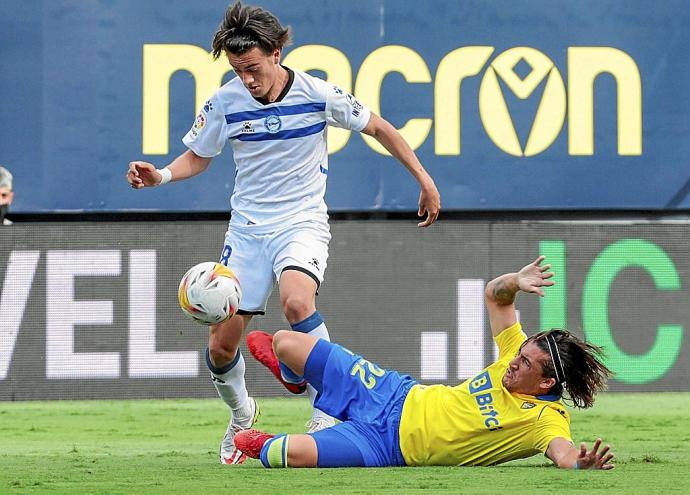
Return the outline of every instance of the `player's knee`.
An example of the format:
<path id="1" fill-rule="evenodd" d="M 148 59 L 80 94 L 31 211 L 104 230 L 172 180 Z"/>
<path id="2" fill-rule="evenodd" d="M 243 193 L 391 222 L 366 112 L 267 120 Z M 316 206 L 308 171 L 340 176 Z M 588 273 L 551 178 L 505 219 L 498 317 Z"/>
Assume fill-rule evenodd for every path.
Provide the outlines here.
<path id="1" fill-rule="evenodd" d="M 288 321 L 293 324 L 302 321 L 314 313 L 315 309 L 312 301 L 301 297 L 287 297 L 283 302 L 283 311 Z"/>
<path id="2" fill-rule="evenodd" d="M 289 356 L 291 347 L 293 349 L 295 345 L 294 338 L 295 334 L 291 331 L 287 330 L 280 330 L 274 334 L 273 341 L 273 348 L 276 355 L 280 360 L 284 360 L 285 357 Z"/>

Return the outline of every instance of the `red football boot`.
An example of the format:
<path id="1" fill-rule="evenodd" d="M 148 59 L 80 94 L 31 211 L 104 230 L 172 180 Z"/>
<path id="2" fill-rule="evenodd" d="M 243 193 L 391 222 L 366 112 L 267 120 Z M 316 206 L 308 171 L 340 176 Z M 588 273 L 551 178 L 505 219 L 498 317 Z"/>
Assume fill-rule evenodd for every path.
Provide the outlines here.
<path id="1" fill-rule="evenodd" d="M 273 350 L 272 343 L 273 337 L 271 334 L 261 331 L 252 331 L 246 337 L 247 345 L 251 354 L 262 364 L 269 369 L 274 376 L 284 385 L 287 390 L 294 394 L 302 394 L 306 389 L 306 380 L 298 384 L 288 383 L 282 378 L 278 360 Z"/>
<path id="2" fill-rule="evenodd" d="M 275 435 L 266 433 L 253 429 L 246 429 L 238 432 L 235 436 L 234 441 L 236 448 L 248 457 L 256 459 L 260 458 L 261 449 L 267 441 L 274 437 Z"/>

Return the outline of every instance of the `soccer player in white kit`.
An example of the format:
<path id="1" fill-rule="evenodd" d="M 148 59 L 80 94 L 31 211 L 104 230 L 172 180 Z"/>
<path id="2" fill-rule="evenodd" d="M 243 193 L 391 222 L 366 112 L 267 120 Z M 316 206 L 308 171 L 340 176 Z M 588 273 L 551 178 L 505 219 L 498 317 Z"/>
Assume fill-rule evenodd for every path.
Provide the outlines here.
<path id="1" fill-rule="evenodd" d="M 244 378 L 245 364 L 239 348 L 243 332 L 254 314 L 263 314 L 275 280 L 278 284 L 283 311 L 293 330 L 330 340 L 326 325 L 316 308 L 315 297 L 326 267 L 330 237 L 327 209 L 324 199 L 328 172 L 327 125 L 359 131 L 374 137 L 409 170 L 420 185 L 419 216 L 427 215 L 418 225 L 426 228 L 437 219 L 440 208 L 440 195 L 432 179 L 399 133 L 390 123 L 372 113 L 351 95 L 336 87 L 308 74 L 292 70 L 280 64 L 282 49 L 290 42 L 290 29 L 283 27 L 275 16 L 261 8 L 242 5 L 239 1 L 227 8 L 222 22 L 213 39 L 213 56 L 225 54 L 237 76 L 221 87 L 204 105 L 183 141 L 188 149 L 162 170 L 144 161 L 130 162 L 126 178 L 134 190 L 189 178 L 206 170 L 213 158 L 221 153 L 226 143 L 231 143 L 236 169 L 235 185 L 231 200 L 232 213 L 220 260 L 238 274 L 243 290 L 243 299 L 238 314 L 225 322 L 210 327 L 207 361 L 214 385 L 220 396 L 232 410 L 231 419 L 220 449 L 221 463 L 240 464 L 246 456 L 234 447 L 235 432 L 251 427 L 258 413 L 255 401 L 248 396 Z M 283 366 L 272 370 L 290 391 L 298 393 L 305 389 L 305 381 Z M 311 433 L 332 425 L 333 419 L 315 408 L 308 428 Z M 312 386 L 306 386 L 313 404 L 316 393 Z"/>

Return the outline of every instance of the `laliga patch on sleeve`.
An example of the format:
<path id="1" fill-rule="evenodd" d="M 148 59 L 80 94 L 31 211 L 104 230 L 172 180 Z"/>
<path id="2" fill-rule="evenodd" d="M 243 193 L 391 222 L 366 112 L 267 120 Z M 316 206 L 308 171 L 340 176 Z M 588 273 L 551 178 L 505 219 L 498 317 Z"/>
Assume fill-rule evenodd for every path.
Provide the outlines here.
<path id="1" fill-rule="evenodd" d="M 202 130 L 206 124 L 206 117 L 202 109 L 199 113 L 195 119 L 195 121 L 190 131 L 190 132 L 194 138 L 198 137 Z"/>

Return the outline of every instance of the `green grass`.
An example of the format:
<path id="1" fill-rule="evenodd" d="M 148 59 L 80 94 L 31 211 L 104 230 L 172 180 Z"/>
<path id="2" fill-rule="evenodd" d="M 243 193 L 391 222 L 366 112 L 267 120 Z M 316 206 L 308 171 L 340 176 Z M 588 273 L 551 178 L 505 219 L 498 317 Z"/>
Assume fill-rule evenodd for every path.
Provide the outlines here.
<path id="1" fill-rule="evenodd" d="M 483 468 L 422 468 L 265 470 L 254 459 L 239 467 L 220 466 L 217 459 L 217 446 L 227 423 L 227 412 L 220 400 L 90 401 L 0 403 L 0 493 L 203 493 L 259 494 L 326 493 L 398 494 L 405 493 L 592 493 L 690 493 L 690 394 L 610 394 L 601 396 L 592 411 L 573 411 L 573 433 L 577 441 L 591 442 L 599 435 L 612 445 L 617 459 L 616 470 L 605 472 L 559 470 L 549 466 L 541 456 L 497 467 Z M 309 413 L 309 403 L 303 399 L 258 399 L 262 412 L 259 426 L 265 430 L 302 432 Z"/>

